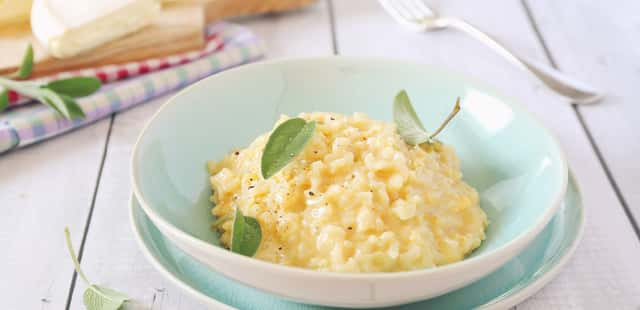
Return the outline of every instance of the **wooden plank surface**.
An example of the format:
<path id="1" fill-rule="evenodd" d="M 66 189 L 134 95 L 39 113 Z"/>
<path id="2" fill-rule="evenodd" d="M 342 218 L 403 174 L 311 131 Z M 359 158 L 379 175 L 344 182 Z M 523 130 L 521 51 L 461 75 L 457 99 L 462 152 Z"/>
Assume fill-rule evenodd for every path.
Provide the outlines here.
<path id="1" fill-rule="evenodd" d="M 193 309 L 200 306 L 195 299 L 173 286 L 148 262 L 139 249 L 130 227 L 128 201 L 131 193 L 129 174 L 129 160 L 133 144 L 137 138 L 139 132 L 148 119 L 171 95 L 167 95 L 141 106 L 116 116 L 107 149 L 103 172 L 85 245 L 82 263 L 83 270 L 90 280 L 125 293 L 140 302 L 154 309 Z M 82 294 L 87 286 L 78 280 L 75 286 L 70 309 L 82 309 Z M 81 236 L 82 230 L 72 232 Z"/>
<path id="2" fill-rule="evenodd" d="M 558 67 L 595 85 L 606 91 L 607 96 L 601 104 L 581 107 L 579 109 L 604 159 L 620 189 L 622 198 L 627 204 L 636 221 L 640 221 L 640 162 L 636 159 L 640 151 L 640 104 L 638 98 L 638 87 L 640 83 L 640 22 L 640 3 L 636 0 L 626 0 L 611 2 L 594 0 L 584 1 L 562 1 L 545 0 L 526 2 L 532 12 L 532 16 L 551 55 Z"/>
<path id="3" fill-rule="evenodd" d="M 573 172 L 580 181 L 584 196 L 587 221 L 584 238 L 574 257 L 555 281 L 518 308 L 535 309 L 631 309 L 640 305 L 640 244 L 636 238 L 627 218 L 571 107 L 563 100 L 550 93 L 539 83 L 506 62 L 484 46 L 463 34 L 450 30 L 428 33 L 411 33 L 391 23 L 389 18 L 379 7 L 376 1 L 334 1 L 338 52 L 345 55 L 373 55 L 409 59 L 432 64 L 475 76 L 521 102 L 557 135 L 566 152 Z M 467 1 L 433 1 L 429 2 L 442 14 L 462 17 L 505 42 L 517 52 L 545 62 L 545 55 L 527 18 L 526 13 L 519 2 L 494 0 L 473 4 Z"/>
<path id="4" fill-rule="evenodd" d="M 142 128 L 150 117 L 170 95 L 153 102 L 118 115 L 115 119 L 96 202 L 92 221 L 87 237 L 82 265 L 85 273 L 95 281 L 125 292 L 138 301 L 155 309 L 204 309 L 203 305 L 167 280 L 153 268 L 140 251 L 129 227 L 128 199 L 131 192 L 129 176 L 129 160 L 133 145 Z M 314 55 L 331 53 L 331 37 L 326 5 L 320 4 L 296 13 L 278 14 L 252 19 L 243 19 L 239 22 L 251 28 L 268 44 L 269 57 Z M 81 309 L 84 284 L 78 283 L 74 291 L 70 309 Z M 310 44 L 309 36 L 313 36 L 313 44 Z"/>
<path id="5" fill-rule="evenodd" d="M 105 120 L 78 131 L 4 155 L 0 158 L 0 205 L 2 212 L 0 219 L 0 246 L 2 250 L 0 256 L 0 309 L 64 309 L 66 302 L 73 269 L 64 241 L 63 228 L 68 225 L 74 233 L 73 243 L 79 245 L 94 191 L 99 166 L 101 162 L 109 120 Z"/>

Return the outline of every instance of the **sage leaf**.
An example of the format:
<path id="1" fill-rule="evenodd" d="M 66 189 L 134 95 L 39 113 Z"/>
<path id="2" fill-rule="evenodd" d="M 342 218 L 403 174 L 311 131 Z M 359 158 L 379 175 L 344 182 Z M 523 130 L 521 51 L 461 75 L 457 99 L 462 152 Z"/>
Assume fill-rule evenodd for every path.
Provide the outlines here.
<path id="1" fill-rule="evenodd" d="M 402 90 L 396 95 L 393 106 L 393 111 L 394 121 L 396 124 L 398 132 L 405 142 L 410 145 L 417 145 L 425 143 L 432 143 L 437 135 L 444 129 L 460 110 L 460 97 L 457 98 L 454 108 L 433 134 L 429 135 L 417 115 L 405 90 Z"/>
<path id="2" fill-rule="evenodd" d="M 251 257 L 256 253 L 259 247 L 262 237 L 261 227 L 256 219 L 248 216 L 243 216 L 238 207 L 236 207 L 232 230 L 231 251 L 243 255 Z"/>
<path id="3" fill-rule="evenodd" d="M 51 107 L 64 117 L 71 120 L 71 115 L 64 100 L 61 96 L 54 92 L 48 89 L 43 89 L 42 91 L 41 97 L 38 98 L 40 101 L 50 106 Z"/>
<path id="4" fill-rule="evenodd" d="M 268 179 L 289 163 L 292 159 L 302 151 L 313 135 L 316 125 L 315 121 L 306 122 L 303 118 L 292 118 L 282 123 L 272 132 L 264 149 L 261 160 L 261 172 L 264 179 Z"/>
<path id="5" fill-rule="evenodd" d="M 0 91 L 0 111 L 2 111 L 8 107 L 9 103 L 8 93 L 7 89 L 2 89 L 4 90 Z"/>
<path id="6" fill-rule="evenodd" d="M 38 98 L 41 101 L 45 103 L 53 108 L 60 114 L 64 117 L 68 119 L 83 118 L 85 115 L 81 108 L 74 99 L 68 96 L 56 93 L 51 90 L 47 89 L 42 89 L 42 97 Z"/>
<path id="7" fill-rule="evenodd" d="M 422 123 L 416 113 L 405 90 L 401 90 L 395 97 L 393 108 L 393 115 L 397 128 L 399 134 L 407 144 L 416 145 L 423 143 L 428 142 L 430 138 Z"/>
<path id="8" fill-rule="evenodd" d="M 17 71 L 10 75 L 11 78 L 22 79 L 26 79 L 30 77 L 32 72 L 33 64 L 33 49 L 30 43 L 27 47 L 20 66 Z"/>
<path id="9" fill-rule="evenodd" d="M 87 288 L 83 294 L 83 301 L 85 305 L 88 310 L 117 310 L 121 308 L 124 303 L 129 299 L 126 295 L 111 289 L 105 287 L 94 285 L 92 285 Z"/>
<path id="10" fill-rule="evenodd" d="M 59 94 L 65 95 L 71 97 L 82 97 L 87 96 L 93 93 L 99 89 L 102 84 L 100 80 L 96 78 L 92 77 L 74 77 L 71 78 L 56 80 L 50 82 L 42 86 L 43 87 L 51 90 Z"/>
<path id="11" fill-rule="evenodd" d="M 26 79 L 31 75 L 33 67 L 33 50 L 30 44 L 28 46 L 22 62 L 18 70 L 9 76 L 0 76 L 0 85 L 4 90 L 0 91 L 0 112 L 8 106 L 8 98 L 7 91 L 12 90 L 28 97 L 36 99 L 42 103 L 49 106 L 65 118 L 70 119 L 85 117 L 85 115 L 81 108 L 73 98 L 78 97 L 83 97 L 91 94 L 98 90 L 101 86 L 101 81 L 93 77 L 78 77 L 56 80 L 41 86 L 38 82 L 28 81 L 18 81 L 14 79 Z"/>
<path id="12" fill-rule="evenodd" d="M 59 95 L 62 99 L 69 114 L 69 118 L 71 119 L 80 118 L 84 118 L 85 114 L 81 107 L 80 107 L 74 99 L 69 96 L 65 95 Z"/>
<path id="13" fill-rule="evenodd" d="M 89 282 L 86 276 L 81 269 L 71 241 L 69 229 L 66 226 L 64 230 L 66 244 L 70 255 L 74 265 L 75 270 L 88 287 L 83 294 L 83 301 L 87 310 L 119 310 L 122 306 L 129 298 L 125 295 L 117 291 L 105 287 L 92 284 Z"/>

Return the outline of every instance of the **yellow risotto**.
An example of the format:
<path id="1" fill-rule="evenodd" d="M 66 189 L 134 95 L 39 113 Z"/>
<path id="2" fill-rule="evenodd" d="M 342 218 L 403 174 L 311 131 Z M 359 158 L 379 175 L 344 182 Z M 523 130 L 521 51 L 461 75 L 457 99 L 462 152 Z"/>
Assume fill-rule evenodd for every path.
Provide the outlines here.
<path id="1" fill-rule="evenodd" d="M 211 210 L 216 217 L 232 215 L 236 205 L 244 215 L 257 218 L 262 230 L 262 241 L 255 255 L 259 259 L 281 264 L 325 271 L 350 272 L 386 272 L 411 270 L 436 266 L 459 261 L 480 245 L 485 236 L 484 231 L 488 223 L 486 215 L 479 206 L 477 192 L 462 180 L 458 159 L 452 147 L 437 143 L 427 146 L 408 146 L 397 133 L 395 124 L 370 119 L 362 113 L 356 113 L 352 116 L 330 113 L 304 113 L 299 116 L 308 121 L 313 120 L 317 122 L 313 136 L 302 152 L 281 170 L 267 180 L 262 178 L 260 170 L 262 152 L 270 133 L 263 134 L 246 148 L 233 151 L 220 162 L 209 162 L 210 181 L 214 192 L 212 199 L 216 206 Z M 220 226 L 221 240 L 225 245 L 230 245 L 232 221 L 227 221 Z M 287 119 L 284 115 L 278 123 Z"/>

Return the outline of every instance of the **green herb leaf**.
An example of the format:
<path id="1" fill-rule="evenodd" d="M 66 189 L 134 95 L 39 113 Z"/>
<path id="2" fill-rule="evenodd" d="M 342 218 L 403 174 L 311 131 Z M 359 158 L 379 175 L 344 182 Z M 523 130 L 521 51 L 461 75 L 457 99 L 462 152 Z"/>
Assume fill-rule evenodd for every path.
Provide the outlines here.
<path id="1" fill-rule="evenodd" d="M 65 95 L 59 94 L 48 89 L 41 89 L 41 95 L 38 99 L 51 107 L 64 117 L 68 119 L 83 118 L 85 115 L 83 111 L 73 98 Z"/>
<path id="2" fill-rule="evenodd" d="M 397 128 L 399 134 L 407 144 L 414 145 L 424 143 L 429 141 L 429 136 L 415 111 L 405 90 L 401 90 L 395 97 L 393 108 L 393 115 Z"/>
<path id="3" fill-rule="evenodd" d="M 84 118 L 85 114 L 81 107 L 80 107 L 74 99 L 69 96 L 65 95 L 60 95 L 60 96 L 64 102 L 66 108 L 69 114 L 69 118 L 71 119 L 80 118 Z"/>
<path id="4" fill-rule="evenodd" d="M 0 112 L 8 105 L 8 101 L 7 90 L 12 90 L 31 98 L 36 99 L 42 103 L 49 106 L 65 118 L 70 119 L 85 117 L 85 115 L 81 108 L 73 98 L 86 96 L 91 94 L 98 90 L 101 86 L 101 80 L 91 77 L 78 77 L 58 80 L 50 82 L 45 85 L 41 85 L 37 82 L 29 81 L 17 81 L 10 79 L 23 79 L 28 78 L 31 74 L 33 66 L 33 49 L 29 44 L 20 68 L 14 73 L 7 77 L 0 75 L 0 84 L 4 89 L 0 94 Z"/>
<path id="5" fill-rule="evenodd" d="M 99 79 L 92 77 L 74 77 L 70 78 L 52 81 L 41 87 L 49 89 L 59 94 L 60 94 L 72 97 L 82 97 L 87 96 L 93 93 L 98 90 L 101 86 L 101 82 Z"/>
<path id="6" fill-rule="evenodd" d="M 125 301 L 129 299 L 126 295 L 116 291 L 108 288 L 95 285 L 90 285 L 85 291 L 83 295 L 83 301 L 85 305 L 88 310 L 117 310 L 121 308 Z"/>
<path id="7" fill-rule="evenodd" d="M 21 79 L 25 79 L 29 78 L 32 72 L 33 64 L 33 50 L 31 44 L 29 44 L 26 50 L 21 64 L 17 71 L 10 75 L 11 78 Z"/>
<path id="8" fill-rule="evenodd" d="M 394 121 L 396 124 L 399 134 L 407 144 L 414 145 L 433 142 L 434 138 L 441 132 L 460 110 L 460 98 L 458 97 L 453 109 L 442 124 L 437 129 L 433 134 L 429 135 L 422 124 L 415 111 L 405 90 L 401 90 L 395 97 L 393 108 Z"/>
<path id="9" fill-rule="evenodd" d="M 262 238 L 261 227 L 256 219 L 248 216 L 244 217 L 237 206 L 236 208 L 232 231 L 231 250 L 233 252 L 250 257 L 254 255 L 258 249 Z"/>
<path id="10" fill-rule="evenodd" d="M 261 172 L 264 179 L 268 179 L 289 163 L 292 159 L 302 151 L 313 135 L 316 125 L 315 121 L 306 122 L 303 118 L 292 118 L 282 123 L 272 132 L 264 149 L 261 160 Z"/>
<path id="11" fill-rule="evenodd" d="M 8 93 L 7 89 L 2 89 L 0 92 L 0 111 L 2 111 L 8 107 L 9 103 Z"/>
<path id="12" fill-rule="evenodd" d="M 42 93 L 40 95 L 37 99 L 42 102 L 50 106 L 51 107 L 64 117 L 68 119 L 72 119 L 70 113 L 64 100 L 61 96 L 54 92 L 48 89 L 42 89 Z"/>
<path id="13" fill-rule="evenodd" d="M 82 271 L 71 241 L 69 229 L 66 226 L 64 231 L 65 235 L 65 239 L 68 250 L 74 265 L 75 270 L 88 287 L 83 294 L 83 300 L 85 305 L 88 310 L 117 310 L 121 308 L 124 303 L 129 299 L 126 295 L 111 289 L 104 287 L 90 284 L 90 283 L 85 275 Z"/>

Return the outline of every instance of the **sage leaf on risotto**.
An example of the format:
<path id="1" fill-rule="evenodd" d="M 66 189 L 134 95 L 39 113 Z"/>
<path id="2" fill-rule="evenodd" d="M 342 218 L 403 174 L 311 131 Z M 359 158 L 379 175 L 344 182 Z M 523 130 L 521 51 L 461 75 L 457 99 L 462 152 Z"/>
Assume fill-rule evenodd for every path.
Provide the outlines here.
<path id="1" fill-rule="evenodd" d="M 402 90 L 396 95 L 393 106 L 393 113 L 394 121 L 397 126 L 398 133 L 408 145 L 417 145 L 430 141 L 430 137 L 417 115 L 405 90 Z"/>
<path id="2" fill-rule="evenodd" d="M 405 90 L 402 90 L 396 95 L 393 106 L 393 115 L 395 124 L 396 124 L 398 133 L 407 144 L 412 145 L 417 145 L 425 143 L 432 143 L 437 135 L 444 129 L 460 110 L 460 97 L 458 97 L 453 109 L 447 117 L 436 130 L 435 132 L 429 135 L 420 120 L 415 111 Z"/>
<path id="3" fill-rule="evenodd" d="M 268 179 L 289 163 L 292 159 L 302 151 L 312 136 L 316 125 L 314 121 L 307 122 L 301 118 L 292 118 L 280 124 L 272 133 L 264 149 L 261 160 L 261 172 L 264 179 Z"/>
<path id="4" fill-rule="evenodd" d="M 243 216 L 239 209 L 236 207 L 232 231 L 231 251 L 239 254 L 251 257 L 256 253 L 259 247 L 262 237 L 261 227 L 256 219 L 248 216 Z"/>

